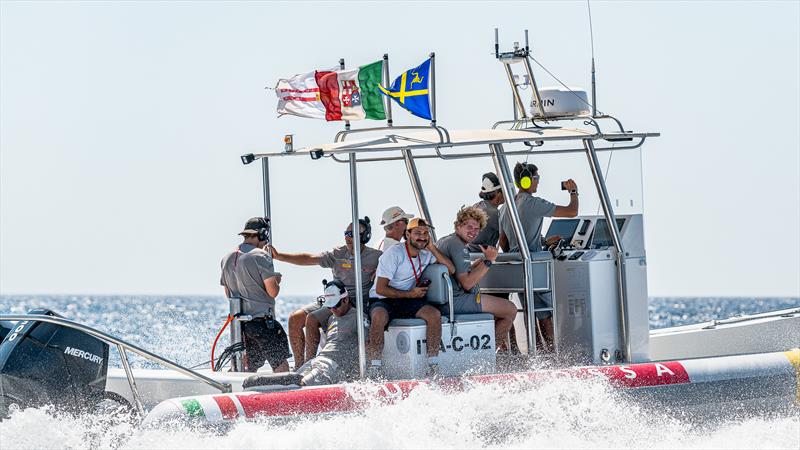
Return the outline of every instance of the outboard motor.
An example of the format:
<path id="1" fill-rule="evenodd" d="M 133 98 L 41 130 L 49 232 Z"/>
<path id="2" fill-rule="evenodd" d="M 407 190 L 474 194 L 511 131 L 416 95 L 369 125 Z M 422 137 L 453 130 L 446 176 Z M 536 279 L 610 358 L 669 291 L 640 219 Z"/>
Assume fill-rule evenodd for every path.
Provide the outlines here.
<path id="1" fill-rule="evenodd" d="M 105 394 L 109 349 L 108 344 L 78 330 L 50 323 L 34 321 L 19 321 L 7 334 L 0 345 L 0 418 L 8 416 L 8 406 L 15 404 L 22 408 L 52 405 L 73 411 L 86 410 L 104 399 Z M 46 309 L 34 309 L 28 313 L 63 317 Z"/>

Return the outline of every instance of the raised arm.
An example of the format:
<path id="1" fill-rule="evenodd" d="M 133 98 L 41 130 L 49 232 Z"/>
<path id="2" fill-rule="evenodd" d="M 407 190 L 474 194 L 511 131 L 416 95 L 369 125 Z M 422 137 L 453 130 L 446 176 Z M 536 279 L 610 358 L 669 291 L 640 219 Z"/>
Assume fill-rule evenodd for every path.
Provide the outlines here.
<path id="1" fill-rule="evenodd" d="M 564 182 L 565 187 L 570 193 L 570 203 L 566 206 L 556 206 L 553 216 L 556 217 L 567 217 L 569 218 L 577 216 L 579 207 L 577 187 L 576 183 L 571 179 Z"/>
<path id="2" fill-rule="evenodd" d="M 308 253 L 297 253 L 293 254 L 289 253 L 280 253 L 272 244 L 268 244 L 265 249 L 272 254 L 273 259 L 284 262 L 296 265 L 306 266 L 319 265 L 321 256 Z"/>

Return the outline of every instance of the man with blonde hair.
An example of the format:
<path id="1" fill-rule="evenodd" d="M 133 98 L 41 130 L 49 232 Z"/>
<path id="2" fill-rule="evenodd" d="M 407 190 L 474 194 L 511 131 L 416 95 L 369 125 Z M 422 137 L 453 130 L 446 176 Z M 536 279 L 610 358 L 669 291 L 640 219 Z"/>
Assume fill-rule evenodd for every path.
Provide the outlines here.
<path id="1" fill-rule="evenodd" d="M 454 224 L 455 232 L 439 240 L 438 247 L 445 256 L 450 259 L 455 267 L 455 273 L 451 276 L 454 294 L 454 313 L 459 314 L 490 313 L 495 316 L 495 329 L 497 348 L 507 348 L 507 338 L 517 312 L 517 308 L 513 303 L 506 299 L 490 295 L 482 295 L 479 291 L 478 282 L 485 276 L 496 259 L 498 252 L 497 247 L 480 245 L 480 250 L 483 254 L 483 258 L 470 263 L 468 245 L 474 242 L 480 232 L 487 224 L 487 214 L 478 207 L 472 206 L 461 208 L 458 212 Z"/>

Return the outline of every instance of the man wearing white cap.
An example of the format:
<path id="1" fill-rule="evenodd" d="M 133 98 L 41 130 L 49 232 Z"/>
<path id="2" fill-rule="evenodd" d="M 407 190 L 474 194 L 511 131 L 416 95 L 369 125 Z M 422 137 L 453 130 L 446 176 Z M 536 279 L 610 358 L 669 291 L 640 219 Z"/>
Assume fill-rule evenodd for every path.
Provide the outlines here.
<path id="1" fill-rule="evenodd" d="M 378 250 L 385 251 L 394 245 L 399 243 L 401 238 L 404 236 L 408 222 L 414 216 L 410 214 L 406 214 L 401 208 L 396 205 L 385 210 L 382 215 L 381 225 L 383 226 L 386 234 L 384 238 L 379 245 Z"/>
<path id="2" fill-rule="evenodd" d="M 302 377 L 300 385 L 305 386 L 335 383 L 354 380 L 358 377 L 358 323 L 357 310 L 351 303 L 347 290 L 341 281 L 335 279 L 330 282 L 325 282 L 325 288 L 322 306 L 333 314 L 321 324 L 326 333 L 326 344 L 317 356 L 310 359 L 296 371 Z"/>
<path id="3" fill-rule="evenodd" d="M 507 250 L 508 246 L 506 237 L 500 233 L 499 218 L 499 212 L 498 208 L 505 203 L 505 198 L 498 178 L 493 172 L 483 173 L 481 188 L 478 195 L 483 200 L 473 205 L 486 213 L 488 219 L 485 226 L 480 232 L 475 240 L 468 247 L 471 252 L 481 252 L 481 246 L 488 247 L 498 247 Z"/>

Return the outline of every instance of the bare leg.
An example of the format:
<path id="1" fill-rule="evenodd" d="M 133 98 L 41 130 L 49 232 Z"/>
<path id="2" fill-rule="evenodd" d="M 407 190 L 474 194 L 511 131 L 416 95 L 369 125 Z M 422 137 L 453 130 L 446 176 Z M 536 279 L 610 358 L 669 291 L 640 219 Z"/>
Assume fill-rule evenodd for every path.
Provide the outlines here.
<path id="1" fill-rule="evenodd" d="M 425 305 L 416 312 L 416 317 L 422 319 L 426 322 L 427 356 L 430 357 L 435 357 L 439 354 L 441 338 L 441 314 L 439 310 L 429 305 Z"/>
<path id="2" fill-rule="evenodd" d="M 370 360 L 381 360 L 384 343 L 384 331 L 389 319 L 388 313 L 383 307 L 375 307 L 372 311 L 370 319 L 369 340 L 367 347 L 367 355 Z"/>
<path id="3" fill-rule="evenodd" d="M 513 321 L 517 313 L 516 305 L 506 299 L 489 295 L 481 295 L 481 304 L 483 312 L 490 313 L 495 316 L 495 320 L 496 348 L 508 349 L 508 335 L 513 323 Z"/>
<path id="4" fill-rule="evenodd" d="M 305 337 L 303 329 L 307 314 L 304 310 L 300 309 L 295 311 L 290 315 L 288 320 L 289 336 L 290 345 L 294 356 L 295 368 L 299 368 L 305 362 Z"/>
<path id="5" fill-rule="evenodd" d="M 320 342 L 320 324 L 317 318 L 312 314 L 308 314 L 305 320 L 305 330 L 307 335 L 305 353 L 305 360 L 308 361 L 316 356 L 318 347 Z"/>
<path id="6" fill-rule="evenodd" d="M 277 373 L 288 372 L 289 370 L 289 365 L 287 360 L 284 360 L 281 364 L 274 368 L 273 369 L 273 373 Z"/>
<path id="7" fill-rule="evenodd" d="M 541 325 L 543 337 L 544 337 L 544 350 L 547 352 L 554 352 L 554 336 L 552 316 L 547 318 L 539 321 Z"/>

